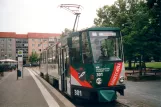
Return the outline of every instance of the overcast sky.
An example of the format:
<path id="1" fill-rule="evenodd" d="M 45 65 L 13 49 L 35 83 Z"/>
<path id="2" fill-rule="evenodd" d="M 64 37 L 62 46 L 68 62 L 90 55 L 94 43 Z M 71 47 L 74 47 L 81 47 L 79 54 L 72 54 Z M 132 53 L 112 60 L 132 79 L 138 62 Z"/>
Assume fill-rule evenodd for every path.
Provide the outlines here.
<path id="1" fill-rule="evenodd" d="M 62 8 L 58 8 L 58 5 L 63 4 L 78 4 L 83 6 L 83 10 L 81 11 L 81 15 L 79 21 L 78 29 L 89 27 L 93 25 L 93 21 L 96 16 L 96 9 L 105 5 L 109 5 L 113 4 L 115 0 L 65 0 L 0 0 L 0 32 L 14 32 L 21 33 L 34 32 L 53 33 L 61 33 L 65 28 L 69 28 L 72 29 L 74 24 L 75 16 L 71 13 Z"/>

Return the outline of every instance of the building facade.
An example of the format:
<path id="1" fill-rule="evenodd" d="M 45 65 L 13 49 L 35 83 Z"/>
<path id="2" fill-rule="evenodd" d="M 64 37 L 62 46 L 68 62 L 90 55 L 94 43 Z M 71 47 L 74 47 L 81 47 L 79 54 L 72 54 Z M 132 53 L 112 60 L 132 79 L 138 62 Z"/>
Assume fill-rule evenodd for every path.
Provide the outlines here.
<path id="1" fill-rule="evenodd" d="M 28 33 L 28 45 L 29 43 L 28 48 L 28 56 L 31 56 L 33 51 L 34 52 L 35 52 L 39 54 L 45 49 L 49 46 L 53 44 L 54 43 L 53 40 L 57 41 L 60 37 L 60 34 L 48 33 Z"/>
<path id="2" fill-rule="evenodd" d="M 61 34 L 51 33 L 35 33 L 21 34 L 17 34 L 13 32 L 0 32 L 0 59 L 12 59 L 16 60 L 17 58 L 17 54 L 18 50 L 23 50 L 23 63 L 25 64 L 29 62 L 29 58 L 32 54 L 32 52 L 34 52 L 38 53 L 38 55 L 45 49 L 49 46 L 53 45 L 60 37 Z"/>
<path id="3" fill-rule="evenodd" d="M 14 38 L 16 34 L 12 32 L 8 33 L 4 32 L 0 32 L 0 59 L 11 59 L 15 60 L 16 58 L 16 49 L 15 38 Z"/>
<path id="4" fill-rule="evenodd" d="M 28 60 L 28 41 L 27 34 L 16 34 L 16 58 L 17 60 L 18 50 L 23 50 L 23 64 L 26 64 Z"/>

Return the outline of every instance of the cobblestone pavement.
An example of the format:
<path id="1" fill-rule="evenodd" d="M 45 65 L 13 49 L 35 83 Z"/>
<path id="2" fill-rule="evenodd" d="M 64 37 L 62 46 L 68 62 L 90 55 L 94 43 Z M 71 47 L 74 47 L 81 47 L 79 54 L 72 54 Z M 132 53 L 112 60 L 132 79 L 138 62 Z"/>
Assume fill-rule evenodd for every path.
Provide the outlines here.
<path id="1" fill-rule="evenodd" d="M 161 107 L 161 81 L 152 81 L 140 82 L 136 82 L 128 81 L 126 85 L 127 90 L 126 88 L 125 91 L 125 96 L 122 97 L 122 96 L 119 97 L 119 101 L 123 102 L 124 104 L 131 105 L 130 107 Z"/>
<path id="2" fill-rule="evenodd" d="M 37 86 L 35 82 L 27 70 L 24 70 L 24 75 L 22 79 L 17 80 L 16 76 L 16 72 L 8 72 L 10 73 L 6 79 L 0 83 L 0 107 L 48 107 L 48 106 L 45 100 Z"/>

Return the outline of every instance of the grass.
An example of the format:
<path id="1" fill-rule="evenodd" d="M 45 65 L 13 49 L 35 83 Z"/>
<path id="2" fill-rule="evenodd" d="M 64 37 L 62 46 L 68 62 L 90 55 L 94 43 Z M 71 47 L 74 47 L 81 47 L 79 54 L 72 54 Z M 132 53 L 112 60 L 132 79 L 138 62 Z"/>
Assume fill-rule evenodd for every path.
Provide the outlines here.
<path id="1" fill-rule="evenodd" d="M 147 62 L 146 64 L 146 68 L 147 67 L 160 68 L 161 68 L 161 62 Z M 128 63 L 125 63 L 125 67 L 128 67 Z M 133 62 L 132 64 L 132 68 L 134 66 Z M 140 63 L 136 63 L 135 66 L 138 64 Z"/>

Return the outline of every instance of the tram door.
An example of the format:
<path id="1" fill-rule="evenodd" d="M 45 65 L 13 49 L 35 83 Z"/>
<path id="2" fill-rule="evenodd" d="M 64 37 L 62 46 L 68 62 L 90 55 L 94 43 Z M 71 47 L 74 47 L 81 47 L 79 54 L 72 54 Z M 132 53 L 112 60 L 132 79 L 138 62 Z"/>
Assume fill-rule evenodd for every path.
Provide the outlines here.
<path id="1" fill-rule="evenodd" d="M 67 92 L 67 86 L 66 73 L 66 50 L 67 49 L 63 48 L 61 50 L 61 58 L 62 56 L 61 61 L 62 68 L 61 73 L 62 71 L 61 76 L 61 82 L 62 86 L 60 87 L 62 87 L 62 91 L 65 92 Z"/>

